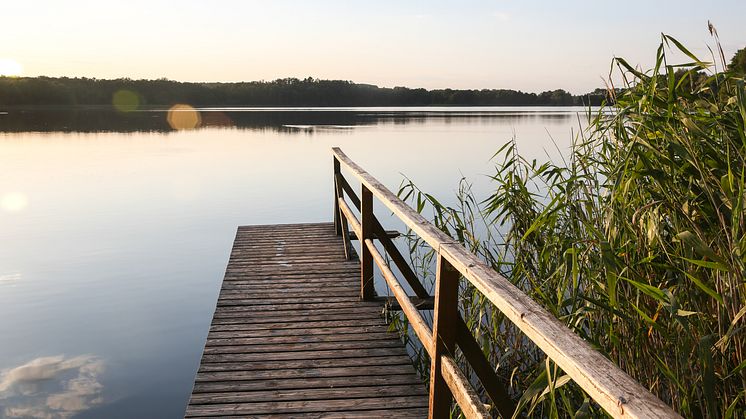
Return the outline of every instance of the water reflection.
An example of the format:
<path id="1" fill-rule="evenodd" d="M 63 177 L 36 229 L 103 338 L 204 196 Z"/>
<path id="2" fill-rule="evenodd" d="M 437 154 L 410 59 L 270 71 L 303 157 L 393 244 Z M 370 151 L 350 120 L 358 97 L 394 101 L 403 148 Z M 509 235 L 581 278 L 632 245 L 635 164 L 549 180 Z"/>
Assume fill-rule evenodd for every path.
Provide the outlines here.
<path id="1" fill-rule="evenodd" d="M 22 278 L 22 274 L 19 272 L 13 272 L 11 273 L 0 273 L 0 284 L 7 283 L 12 283 L 20 281 Z"/>
<path id="2" fill-rule="evenodd" d="M 93 108 L 89 107 L 52 109 L 3 109 L 0 113 L 0 132 L 168 132 L 183 129 L 225 127 L 259 130 L 269 130 L 291 133 L 307 132 L 314 127 L 343 127 L 347 128 L 370 125 L 387 125 L 424 124 L 431 120 L 476 124 L 500 123 L 505 120 L 529 122 L 534 121 L 544 124 L 566 123 L 577 114 L 578 108 L 535 108 L 483 107 L 441 108 L 230 108 L 206 108 L 196 109 L 186 105 L 176 105 L 170 109 L 158 109 L 135 111 L 124 98 L 119 106 L 111 108 Z M 129 111 L 122 112 L 123 107 Z"/>
<path id="3" fill-rule="evenodd" d="M 488 174 L 495 172 L 489 157 L 513 136 L 522 155 L 540 160 L 568 149 L 581 108 L 528 108 L 280 109 L 199 109 L 202 128 L 172 131 L 167 120 L 167 110 L 123 112 L 108 110 L 27 111 L 0 108 L 0 223 L 3 242 L 0 253 L 0 416 L 65 417 L 77 407 L 90 407 L 74 414 L 75 419 L 174 418 L 183 417 L 211 320 L 237 225 L 330 221 L 332 212 L 330 147 L 338 146 L 387 186 L 395 191 L 405 175 L 450 206 L 461 175 L 475 181 L 473 187 L 479 197 L 491 192 Z M 105 361 L 106 373 L 100 373 L 103 364 L 92 357 L 53 357 L 49 354 L 95 354 Z M 375 210 L 387 228 L 402 229 L 385 217 L 381 207 Z"/>
<path id="4" fill-rule="evenodd" d="M 60 354 L 59 356 L 40 357 L 4 372 L 0 376 L 0 406 L 3 417 L 14 418 L 68 418 L 102 402 L 101 392 L 102 388 L 99 378 L 104 369 L 104 362 L 93 356 L 85 355 L 68 358 Z"/>

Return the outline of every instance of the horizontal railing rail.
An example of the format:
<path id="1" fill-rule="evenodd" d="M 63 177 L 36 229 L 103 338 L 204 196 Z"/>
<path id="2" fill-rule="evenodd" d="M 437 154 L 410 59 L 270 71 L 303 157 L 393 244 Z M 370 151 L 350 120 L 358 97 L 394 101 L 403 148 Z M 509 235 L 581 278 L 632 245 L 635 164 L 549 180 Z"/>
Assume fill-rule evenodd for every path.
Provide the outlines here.
<path id="1" fill-rule="evenodd" d="M 339 148 L 332 148 L 335 192 L 334 217 L 336 232 L 343 237 L 346 255 L 351 255 L 349 228 L 360 242 L 361 280 L 361 299 L 372 300 L 376 297 L 373 285 L 373 265 L 377 266 L 416 335 L 431 358 L 430 381 L 430 417 L 448 417 L 454 399 L 467 418 L 491 416 L 467 377 L 458 366 L 454 356 L 457 346 L 501 415 L 511 417 L 514 407 L 501 380 L 496 375 L 458 311 L 458 287 L 461 276 L 474 286 L 609 414 L 617 418 L 680 418 L 677 413 L 590 345 L 509 281 L 432 224 L 344 154 Z M 437 252 L 437 263 L 432 328 L 427 324 L 374 242 L 376 238 L 418 298 L 427 300 L 430 296 L 373 213 L 373 197 L 377 198 L 412 231 Z M 343 166 L 362 184 L 359 198 L 340 171 Z M 345 193 L 359 212 L 360 220 L 345 199 Z"/>

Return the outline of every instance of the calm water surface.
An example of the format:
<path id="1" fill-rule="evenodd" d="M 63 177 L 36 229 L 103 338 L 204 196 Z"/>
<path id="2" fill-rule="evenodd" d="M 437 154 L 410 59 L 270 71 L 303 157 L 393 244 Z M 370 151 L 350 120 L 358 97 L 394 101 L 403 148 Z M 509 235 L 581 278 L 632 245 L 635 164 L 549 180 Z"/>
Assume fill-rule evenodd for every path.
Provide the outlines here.
<path id="1" fill-rule="evenodd" d="M 490 159 L 498 147 L 515 135 L 522 154 L 542 160 L 565 153 L 584 111 L 579 108 L 456 108 L 244 109 L 198 109 L 200 129 L 172 130 L 165 111 L 119 113 L 98 109 L 32 111 L 0 109 L 0 379 L 0 417 L 161 418 L 182 417 L 192 386 L 237 225 L 330 221 L 332 214 L 331 147 L 340 146 L 346 153 L 395 192 L 405 175 L 426 190 L 449 201 L 462 175 L 474 180 L 477 191 L 487 191 L 485 176 L 493 171 Z"/>

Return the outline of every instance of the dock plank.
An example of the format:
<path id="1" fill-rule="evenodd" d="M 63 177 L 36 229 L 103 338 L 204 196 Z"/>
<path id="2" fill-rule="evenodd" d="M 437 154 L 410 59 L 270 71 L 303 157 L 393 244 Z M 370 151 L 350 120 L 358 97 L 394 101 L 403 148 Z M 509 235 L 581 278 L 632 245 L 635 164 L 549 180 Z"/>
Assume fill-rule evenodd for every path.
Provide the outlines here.
<path id="1" fill-rule="evenodd" d="M 345 258 L 342 238 L 337 236 L 331 223 L 239 227 L 236 236 L 185 417 L 427 417 L 428 400 L 426 388 L 414 370 L 402 343 L 383 321 L 381 303 L 359 301 L 360 264 Z"/>
<path id="2" fill-rule="evenodd" d="M 279 413 L 290 414 L 301 412 L 320 412 L 366 410 L 378 409 L 383 410 L 390 408 L 420 408 L 427 407 L 427 400 L 421 396 L 384 396 L 375 398 L 343 399 L 311 400 L 243 403 L 227 403 L 190 405 L 187 411 L 186 417 L 199 417 L 219 415 L 250 415 L 275 414 Z"/>

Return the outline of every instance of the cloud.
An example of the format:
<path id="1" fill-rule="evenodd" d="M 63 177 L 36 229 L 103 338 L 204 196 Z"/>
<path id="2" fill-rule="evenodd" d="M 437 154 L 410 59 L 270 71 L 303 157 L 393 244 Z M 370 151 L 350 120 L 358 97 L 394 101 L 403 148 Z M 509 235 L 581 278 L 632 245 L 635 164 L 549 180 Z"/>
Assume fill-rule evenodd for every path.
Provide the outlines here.
<path id="1" fill-rule="evenodd" d="M 20 366 L 4 371 L 0 376 L 0 405 L 5 405 L 3 413 L 5 417 L 12 418 L 30 417 L 43 419 L 68 418 L 76 414 L 102 402 L 101 392 L 103 388 L 98 379 L 104 369 L 104 363 L 99 359 L 89 355 L 68 358 L 61 356 L 40 357 Z"/>

